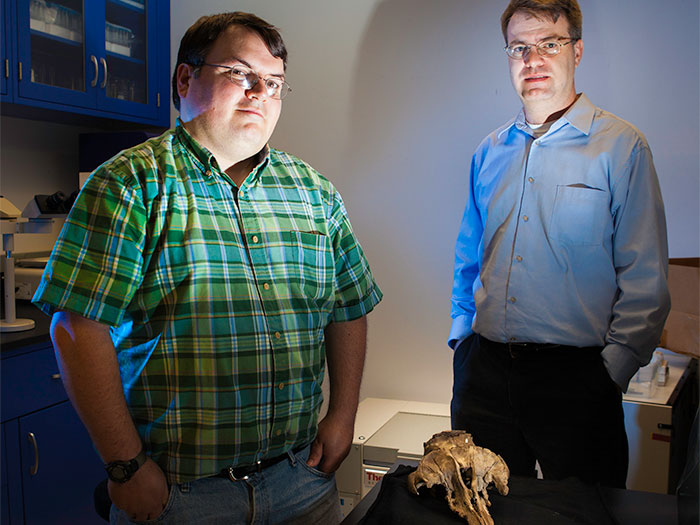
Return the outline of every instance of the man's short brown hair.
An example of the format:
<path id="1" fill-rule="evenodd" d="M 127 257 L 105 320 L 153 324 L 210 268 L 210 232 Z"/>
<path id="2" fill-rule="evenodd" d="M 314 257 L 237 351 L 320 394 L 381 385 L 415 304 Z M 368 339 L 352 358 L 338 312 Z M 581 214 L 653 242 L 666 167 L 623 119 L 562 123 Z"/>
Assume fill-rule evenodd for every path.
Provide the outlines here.
<path id="1" fill-rule="evenodd" d="M 239 25 L 245 27 L 258 34 L 264 42 L 273 57 L 282 59 L 286 71 L 287 57 L 287 51 L 282 38 L 277 28 L 253 14 L 238 11 L 200 17 L 186 32 L 181 40 L 172 80 L 172 100 L 176 109 L 180 110 L 180 99 L 177 89 L 177 70 L 180 64 L 185 63 L 199 68 L 204 62 L 208 53 L 219 35 L 232 25 Z"/>
<path id="2" fill-rule="evenodd" d="M 517 12 L 522 12 L 530 16 L 540 19 L 549 19 L 556 23 L 560 16 L 564 16 L 568 22 L 569 26 L 569 37 L 578 40 L 582 38 L 582 14 L 579 6 L 577 0 L 511 0 L 508 6 L 501 17 L 501 24 L 502 32 L 507 45 L 507 27 L 512 16 Z"/>

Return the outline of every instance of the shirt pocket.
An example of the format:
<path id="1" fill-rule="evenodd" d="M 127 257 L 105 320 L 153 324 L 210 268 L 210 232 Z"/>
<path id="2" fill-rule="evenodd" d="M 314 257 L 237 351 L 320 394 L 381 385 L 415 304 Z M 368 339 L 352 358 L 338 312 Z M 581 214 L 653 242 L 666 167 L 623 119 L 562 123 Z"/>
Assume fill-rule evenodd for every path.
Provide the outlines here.
<path id="1" fill-rule="evenodd" d="M 550 225 L 550 237 L 562 243 L 569 245 L 603 245 L 606 226 L 610 221 L 609 201 L 607 192 L 581 184 L 575 185 L 558 185 Z"/>
<path id="2" fill-rule="evenodd" d="M 307 300 L 324 302 L 333 295 L 334 281 L 334 260 L 330 241 L 327 235 L 316 231 L 305 231 L 294 230 L 280 232 L 282 244 L 282 265 L 278 266 L 278 270 L 283 269 L 285 279 L 290 287 L 291 294 L 298 300 L 303 297 Z"/>

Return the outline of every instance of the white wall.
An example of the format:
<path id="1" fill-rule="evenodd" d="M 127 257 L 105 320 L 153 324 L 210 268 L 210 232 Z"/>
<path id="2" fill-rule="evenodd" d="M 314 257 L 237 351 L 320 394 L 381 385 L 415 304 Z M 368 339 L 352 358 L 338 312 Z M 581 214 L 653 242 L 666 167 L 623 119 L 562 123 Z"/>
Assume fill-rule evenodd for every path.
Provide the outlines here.
<path id="1" fill-rule="evenodd" d="M 67 197 L 78 188 L 78 177 L 79 159 L 78 154 L 79 134 L 98 130 L 91 128 L 2 116 L 0 120 L 0 193 L 21 211 L 32 200 L 35 194 L 52 194 L 61 190 Z M 63 219 L 55 219 L 53 234 L 23 234 L 15 235 L 15 252 L 39 252 L 50 251 L 63 223 Z"/>
<path id="2" fill-rule="evenodd" d="M 172 64 L 183 32 L 198 16 L 235 9 L 253 12 L 280 27 L 289 51 L 288 80 L 294 92 L 285 100 L 282 117 L 271 143 L 307 160 L 334 182 L 344 196 L 354 226 L 386 298 L 370 316 L 369 348 L 362 395 L 448 403 L 451 389 L 451 351 L 446 348 L 454 243 L 466 196 L 466 177 L 471 155 L 481 138 L 514 115 L 520 106 L 509 81 L 499 19 L 507 1 L 486 0 L 296 0 L 290 3 L 273 0 L 172 0 Z M 586 92 L 594 103 L 632 122 L 645 133 L 653 151 L 667 210 L 671 257 L 699 256 L 699 178 L 698 0 L 651 2 L 635 0 L 580 0 L 584 18 L 584 55 L 577 76 L 577 88 Z"/>

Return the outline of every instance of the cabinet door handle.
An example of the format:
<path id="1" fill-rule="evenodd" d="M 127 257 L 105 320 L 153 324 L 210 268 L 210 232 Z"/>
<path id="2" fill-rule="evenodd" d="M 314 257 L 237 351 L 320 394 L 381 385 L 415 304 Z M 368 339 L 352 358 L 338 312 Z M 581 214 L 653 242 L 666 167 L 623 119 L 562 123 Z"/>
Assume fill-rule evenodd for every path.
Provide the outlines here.
<path id="1" fill-rule="evenodd" d="M 56 380 L 61 379 L 61 377 L 60 373 L 56 373 L 51 375 L 51 379 Z"/>
<path id="2" fill-rule="evenodd" d="M 107 62 L 106 62 L 105 58 L 100 58 L 100 62 L 101 62 L 104 69 L 104 77 L 102 83 L 100 84 L 100 88 L 103 89 L 106 87 L 108 74 Z"/>
<path id="3" fill-rule="evenodd" d="M 30 475 L 32 476 L 36 475 L 38 471 L 39 461 L 39 455 L 37 442 L 36 437 L 32 432 L 28 432 L 28 438 L 33 448 L 34 452 L 34 463 L 30 470 Z"/>
<path id="4" fill-rule="evenodd" d="M 95 87 L 97 84 L 99 72 L 98 67 L 97 58 L 93 55 L 91 55 L 90 58 L 94 66 L 95 75 L 93 79 L 90 83 L 91 87 Z"/>

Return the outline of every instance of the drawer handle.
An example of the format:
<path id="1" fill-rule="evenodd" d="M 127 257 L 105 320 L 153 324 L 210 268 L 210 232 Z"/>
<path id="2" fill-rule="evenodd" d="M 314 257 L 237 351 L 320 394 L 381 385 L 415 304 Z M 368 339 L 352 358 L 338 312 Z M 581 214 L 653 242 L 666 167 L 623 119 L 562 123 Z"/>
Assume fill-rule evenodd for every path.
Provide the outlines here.
<path id="1" fill-rule="evenodd" d="M 36 437 L 33 432 L 28 433 L 28 438 L 33 448 L 34 452 L 34 465 L 30 469 L 30 475 L 33 476 L 37 474 L 38 470 L 39 462 L 39 458 L 38 447 Z"/>
<path id="2" fill-rule="evenodd" d="M 51 375 L 51 379 L 56 380 L 61 379 L 61 377 L 60 373 L 56 373 Z"/>

